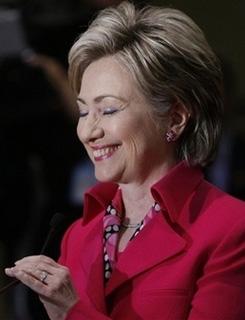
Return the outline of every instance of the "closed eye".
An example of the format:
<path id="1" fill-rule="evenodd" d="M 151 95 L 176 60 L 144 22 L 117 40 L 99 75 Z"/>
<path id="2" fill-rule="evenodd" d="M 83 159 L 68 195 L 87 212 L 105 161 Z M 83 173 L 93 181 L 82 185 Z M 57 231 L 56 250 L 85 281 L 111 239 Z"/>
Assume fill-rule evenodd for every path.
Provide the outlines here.
<path id="1" fill-rule="evenodd" d="M 103 110 L 103 115 L 111 115 L 117 112 L 119 110 L 116 108 L 107 108 Z"/>
<path id="2" fill-rule="evenodd" d="M 110 107 L 108 108 L 104 108 L 106 109 L 102 110 L 102 114 L 105 115 L 111 115 L 119 111 L 119 109 L 114 107 Z M 79 113 L 80 117 L 82 117 L 82 118 L 87 116 L 89 113 L 89 111 L 85 110 L 80 110 Z"/>
<path id="3" fill-rule="evenodd" d="M 86 117 L 88 115 L 88 111 L 79 111 L 79 116 L 82 117 Z"/>

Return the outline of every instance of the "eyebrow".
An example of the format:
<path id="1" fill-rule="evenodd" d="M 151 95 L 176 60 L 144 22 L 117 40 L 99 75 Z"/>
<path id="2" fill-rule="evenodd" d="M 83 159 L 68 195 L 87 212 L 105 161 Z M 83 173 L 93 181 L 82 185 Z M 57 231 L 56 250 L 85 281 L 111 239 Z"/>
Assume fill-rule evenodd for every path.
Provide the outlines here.
<path id="1" fill-rule="evenodd" d="M 124 102 L 126 102 L 126 99 L 120 96 L 116 96 L 109 94 L 107 95 L 101 95 L 95 98 L 94 97 L 94 102 L 96 103 L 100 103 L 103 99 L 108 98 L 112 98 L 123 101 Z M 79 98 L 78 96 L 77 101 L 81 102 L 81 103 L 86 105 L 85 99 L 84 101 L 80 96 Z"/>

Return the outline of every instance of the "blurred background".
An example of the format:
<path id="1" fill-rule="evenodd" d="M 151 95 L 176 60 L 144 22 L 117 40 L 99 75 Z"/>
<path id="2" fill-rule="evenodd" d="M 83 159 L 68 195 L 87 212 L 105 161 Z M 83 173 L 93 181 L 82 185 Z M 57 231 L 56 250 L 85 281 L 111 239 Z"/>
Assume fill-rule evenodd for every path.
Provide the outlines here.
<path id="1" fill-rule="evenodd" d="M 55 212 L 63 213 L 66 219 L 46 253 L 56 259 L 59 254 L 59 243 L 66 226 L 82 214 L 83 192 L 96 182 L 93 173 L 93 169 L 76 135 L 77 112 L 75 99 L 67 81 L 67 55 L 70 47 L 81 32 L 85 30 L 89 22 L 99 9 L 121 2 L 118 0 L 0 0 L 0 212 L 1 216 L 0 233 L 0 287 L 9 282 L 4 275 L 4 266 L 10 266 L 18 259 L 27 254 L 38 254 L 49 229 L 49 222 Z M 153 4 L 176 7 L 190 15 L 204 31 L 209 42 L 221 59 L 224 73 L 226 101 L 226 110 L 224 131 L 215 163 L 205 171 L 207 178 L 221 188 L 239 198 L 245 199 L 245 109 L 245 42 L 244 38 L 245 22 L 244 16 L 245 4 L 243 0 L 224 1 L 212 0 L 158 0 L 154 1 L 134 1 L 140 4 Z M 36 295 L 20 285 L 0 296 L 0 320 L 45 320 L 47 317 Z"/>

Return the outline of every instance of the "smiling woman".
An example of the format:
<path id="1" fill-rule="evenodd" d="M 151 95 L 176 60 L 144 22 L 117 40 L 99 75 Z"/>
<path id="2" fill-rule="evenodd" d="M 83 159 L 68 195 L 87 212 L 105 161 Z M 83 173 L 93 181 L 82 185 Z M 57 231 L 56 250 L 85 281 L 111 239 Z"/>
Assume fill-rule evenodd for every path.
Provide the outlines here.
<path id="1" fill-rule="evenodd" d="M 45 256 L 31 256 L 18 261 L 13 268 L 6 269 L 7 275 L 15 277 L 38 293 L 51 320 L 161 319 L 166 320 L 243 320 L 245 316 L 245 204 L 223 192 L 204 180 L 202 170 L 214 157 L 220 133 L 222 114 L 222 76 L 219 63 L 200 28 L 184 13 L 176 9 L 152 7 L 137 9 L 132 3 L 124 2 L 117 6 L 102 10 L 85 32 L 72 47 L 69 56 L 69 74 L 71 84 L 77 96 L 80 116 L 76 131 L 94 166 L 96 176 L 100 183 L 88 191 L 85 196 L 83 217 L 72 224 L 63 237 L 61 254 L 58 263 Z"/>
<path id="2" fill-rule="evenodd" d="M 119 64 L 115 58 L 111 57 L 104 57 L 90 64 L 86 69 L 83 75 L 78 101 L 81 116 L 78 125 L 77 133 L 80 139 L 94 164 L 96 177 L 100 181 L 109 181 L 119 183 L 136 183 L 140 184 L 146 182 L 150 185 L 154 183 L 158 177 L 163 174 L 163 163 L 169 166 L 173 165 L 175 161 L 173 153 L 174 149 L 171 144 L 163 143 L 164 128 L 159 129 L 151 114 L 151 107 L 143 95 L 139 92 L 135 83 L 129 72 Z M 158 149 L 162 143 L 162 149 Z"/>

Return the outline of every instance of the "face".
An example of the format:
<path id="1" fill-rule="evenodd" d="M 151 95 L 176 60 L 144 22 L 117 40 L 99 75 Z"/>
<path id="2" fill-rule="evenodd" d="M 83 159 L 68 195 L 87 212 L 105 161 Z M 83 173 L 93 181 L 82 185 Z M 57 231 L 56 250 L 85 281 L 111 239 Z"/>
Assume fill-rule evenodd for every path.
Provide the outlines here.
<path id="1" fill-rule="evenodd" d="M 129 72 L 121 66 L 117 60 L 113 57 L 104 57 L 90 64 L 85 71 L 83 75 L 78 101 L 80 116 L 77 131 L 78 135 L 94 165 L 96 178 L 100 181 L 108 181 L 120 183 L 124 183 L 141 182 L 160 168 L 166 159 L 167 148 L 164 142 L 164 138 L 158 127 L 151 117 L 151 112 L 152 108 L 139 91 Z"/>

